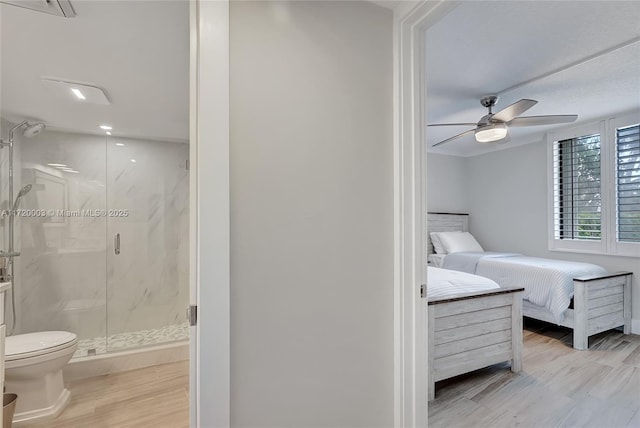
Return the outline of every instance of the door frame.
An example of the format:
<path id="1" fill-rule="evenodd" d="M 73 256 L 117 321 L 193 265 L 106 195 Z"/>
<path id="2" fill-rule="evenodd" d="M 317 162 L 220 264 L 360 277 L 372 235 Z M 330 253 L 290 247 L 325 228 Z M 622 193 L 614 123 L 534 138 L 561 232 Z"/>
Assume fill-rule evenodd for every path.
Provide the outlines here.
<path id="1" fill-rule="evenodd" d="M 408 2 L 399 5 L 394 11 L 394 233 L 394 313 L 394 422 L 396 427 L 426 427 L 428 422 L 428 397 L 427 393 L 428 357 L 428 323 L 426 298 L 421 298 L 421 284 L 426 284 L 426 217 L 427 205 L 426 166 L 427 156 L 425 136 L 426 112 L 426 75 L 428 71 L 426 61 L 426 30 L 458 5 L 459 1 L 424 1 Z"/>
<path id="2" fill-rule="evenodd" d="M 189 0 L 190 8 L 190 305 L 197 305 L 197 324 L 190 328 L 190 427 L 222 428 L 230 426 L 230 245 L 229 118 L 229 0 Z"/>

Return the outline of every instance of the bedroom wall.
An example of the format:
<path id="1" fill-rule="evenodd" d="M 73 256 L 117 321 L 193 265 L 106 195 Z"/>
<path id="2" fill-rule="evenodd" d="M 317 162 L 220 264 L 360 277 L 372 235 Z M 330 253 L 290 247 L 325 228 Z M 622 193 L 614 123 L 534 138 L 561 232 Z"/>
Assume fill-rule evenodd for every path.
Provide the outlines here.
<path id="1" fill-rule="evenodd" d="M 237 2 L 231 2 L 231 84 L 231 418 L 233 427 L 393 427 L 393 163 L 392 136 L 392 12 L 368 2 Z"/>
<path id="2" fill-rule="evenodd" d="M 599 264 L 611 271 L 633 271 L 632 305 L 633 331 L 640 334 L 640 258 L 548 251 L 547 246 L 547 164 L 546 141 L 516 147 L 466 159 L 468 168 L 468 186 L 467 192 L 470 206 L 470 230 L 487 251 L 509 251 L 520 252 L 535 256 Z"/>
<path id="3" fill-rule="evenodd" d="M 446 212 L 465 213 L 469 211 L 468 195 L 467 158 L 437 154 L 429 154 L 427 161 L 428 181 L 427 179 L 428 211 L 433 212 Z"/>

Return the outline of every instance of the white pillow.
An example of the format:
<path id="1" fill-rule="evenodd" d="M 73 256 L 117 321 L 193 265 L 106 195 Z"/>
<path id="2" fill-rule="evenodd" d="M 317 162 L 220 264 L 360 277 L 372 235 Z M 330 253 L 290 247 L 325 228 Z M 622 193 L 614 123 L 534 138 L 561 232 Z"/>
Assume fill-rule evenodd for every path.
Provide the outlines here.
<path id="1" fill-rule="evenodd" d="M 440 242 L 444 248 L 444 249 L 447 254 L 461 252 L 483 252 L 483 249 L 472 235 L 468 232 L 440 232 L 439 235 Z"/>
<path id="2" fill-rule="evenodd" d="M 439 237 L 440 232 L 431 232 L 430 234 L 431 240 L 434 250 L 436 254 L 446 254 L 446 251 L 442 243 L 441 244 L 440 235 Z"/>

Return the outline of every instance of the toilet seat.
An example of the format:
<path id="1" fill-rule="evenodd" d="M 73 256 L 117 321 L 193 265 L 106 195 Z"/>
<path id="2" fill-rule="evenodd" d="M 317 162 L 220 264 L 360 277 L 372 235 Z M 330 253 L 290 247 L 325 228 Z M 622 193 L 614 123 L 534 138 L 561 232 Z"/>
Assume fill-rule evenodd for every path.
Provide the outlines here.
<path id="1" fill-rule="evenodd" d="M 48 331 L 44 332 L 29 333 L 6 337 L 5 342 L 5 362 L 9 362 L 19 360 L 55 353 L 75 345 L 77 342 L 77 337 L 74 333 L 63 331 Z"/>

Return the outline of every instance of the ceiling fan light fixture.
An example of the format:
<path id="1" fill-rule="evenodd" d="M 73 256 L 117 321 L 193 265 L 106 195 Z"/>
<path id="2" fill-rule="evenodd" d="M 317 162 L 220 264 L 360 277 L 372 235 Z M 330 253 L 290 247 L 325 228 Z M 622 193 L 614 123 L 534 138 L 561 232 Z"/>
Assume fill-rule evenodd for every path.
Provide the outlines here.
<path id="1" fill-rule="evenodd" d="M 484 143 L 494 142 L 505 138 L 507 135 L 507 128 L 506 124 L 502 123 L 496 123 L 483 126 L 478 128 L 475 132 L 475 137 L 477 142 Z"/>
<path id="2" fill-rule="evenodd" d="M 438 126 L 473 126 L 473 128 L 436 143 L 430 147 L 437 147 L 441 145 L 474 133 L 476 141 L 480 143 L 489 143 L 496 142 L 505 143 L 509 141 L 508 128 L 513 126 L 520 127 L 529 126 L 550 125 L 573 122 L 577 119 L 578 115 L 552 115 L 532 116 L 522 117 L 520 115 L 537 104 L 537 100 L 527 99 L 521 99 L 496 113 L 492 113 L 492 108 L 497 103 L 498 97 L 494 95 L 481 98 L 481 104 L 489 110 L 487 115 L 483 116 L 476 124 L 472 123 L 454 123 L 428 124 L 429 127 Z"/>

